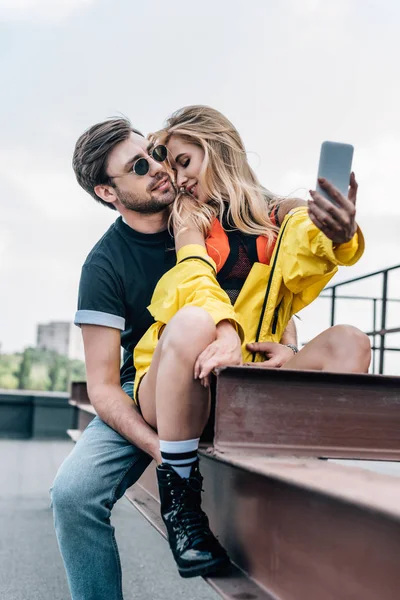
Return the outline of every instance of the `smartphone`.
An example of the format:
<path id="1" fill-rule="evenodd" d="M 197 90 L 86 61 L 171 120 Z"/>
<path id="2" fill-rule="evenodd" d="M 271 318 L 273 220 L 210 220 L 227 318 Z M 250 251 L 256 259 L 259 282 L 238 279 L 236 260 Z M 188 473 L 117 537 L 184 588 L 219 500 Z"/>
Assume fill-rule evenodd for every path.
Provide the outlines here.
<path id="1" fill-rule="evenodd" d="M 345 197 L 347 197 L 351 171 L 354 148 L 353 145 L 328 141 L 324 141 L 321 146 L 320 157 L 318 171 L 318 178 L 324 178 L 334 185 Z M 317 180 L 316 191 L 332 202 L 335 202 L 327 193 L 326 191 L 322 189 Z"/>

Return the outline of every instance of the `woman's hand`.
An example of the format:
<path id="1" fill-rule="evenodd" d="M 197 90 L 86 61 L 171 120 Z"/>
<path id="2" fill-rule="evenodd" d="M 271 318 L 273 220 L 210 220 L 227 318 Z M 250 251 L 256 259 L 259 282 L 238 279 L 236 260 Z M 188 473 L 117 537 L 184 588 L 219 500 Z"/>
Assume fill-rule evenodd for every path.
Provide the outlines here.
<path id="1" fill-rule="evenodd" d="M 245 363 L 245 366 L 254 366 L 268 368 L 282 368 L 294 355 L 293 349 L 283 344 L 271 342 L 256 342 L 245 345 L 250 352 L 257 353 L 262 353 L 267 360 L 260 362 Z"/>
<path id="2" fill-rule="evenodd" d="M 209 375 L 213 369 L 224 366 L 241 365 L 242 361 L 241 341 L 233 325 L 228 321 L 222 321 L 217 326 L 217 339 L 208 346 L 199 356 L 195 364 L 194 373 L 194 379 L 200 379 L 203 386 L 208 388 L 209 382 Z"/>
<path id="3" fill-rule="evenodd" d="M 324 179 L 319 179 L 319 185 L 326 191 L 336 204 L 325 198 L 320 194 L 315 191 L 310 190 L 311 199 L 308 204 L 309 207 L 308 212 L 311 220 L 328 238 L 338 245 L 348 242 L 352 239 L 357 230 L 357 225 L 355 219 L 356 211 L 355 207 L 356 203 L 358 185 L 356 181 L 353 171 L 350 178 L 350 186 L 347 198 L 342 194 L 330 183 Z"/>

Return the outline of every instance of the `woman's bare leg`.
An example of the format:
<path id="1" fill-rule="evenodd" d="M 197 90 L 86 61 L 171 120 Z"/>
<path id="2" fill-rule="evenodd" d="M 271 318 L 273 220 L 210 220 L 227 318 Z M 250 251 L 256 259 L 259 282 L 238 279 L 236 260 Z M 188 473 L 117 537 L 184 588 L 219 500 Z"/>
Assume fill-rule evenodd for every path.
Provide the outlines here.
<path id="1" fill-rule="evenodd" d="M 346 325 L 337 325 L 323 332 L 312 340 L 297 354 L 285 364 L 285 368 L 289 369 L 310 370 L 320 370 L 334 372 L 340 372 L 367 373 L 370 364 L 371 356 L 371 345 L 368 337 L 358 329 L 352 326 Z"/>
<path id="2" fill-rule="evenodd" d="M 198 442 L 208 419 L 210 408 L 209 390 L 194 379 L 194 366 L 199 355 L 216 339 L 217 331 L 213 319 L 206 311 L 198 307 L 186 307 L 177 312 L 165 328 L 159 341 L 149 370 L 139 387 L 139 401 L 144 419 L 158 430 L 162 463 L 156 470 L 160 497 L 161 515 L 167 529 L 169 543 L 180 574 L 185 577 L 200 576 L 223 568 L 230 563 L 226 553 L 210 530 L 207 519 L 201 508 L 201 496 L 202 482 L 197 455 Z"/>
<path id="3" fill-rule="evenodd" d="M 216 337 L 216 327 L 210 315 L 203 309 L 196 307 L 184 307 L 174 316 L 165 328 L 158 344 L 149 371 L 142 380 L 139 390 L 139 402 L 144 419 L 158 431 L 159 438 L 163 440 L 186 440 L 200 437 L 209 417 L 210 405 L 209 390 L 200 385 L 200 381 L 194 379 L 194 364 L 199 355 Z"/>

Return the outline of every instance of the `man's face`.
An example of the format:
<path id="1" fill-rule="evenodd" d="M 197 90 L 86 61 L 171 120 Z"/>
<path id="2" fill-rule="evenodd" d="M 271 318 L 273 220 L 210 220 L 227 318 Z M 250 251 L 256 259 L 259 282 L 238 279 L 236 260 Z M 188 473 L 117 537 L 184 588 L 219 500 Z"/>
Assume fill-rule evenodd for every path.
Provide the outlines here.
<path id="1" fill-rule="evenodd" d="M 157 162 L 151 155 L 152 146 L 146 138 L 132 132 L 129 138 L 115 147 L 109 155 L 106 171 L 113 184 L 113 188 L 116 198 L 116 208 L 118 202 L 127 209 L 144 214 L 153 214 L 163 210 L 174 201 L 176 193 L 165 162 Z M 141 176 L 136 174 L 134 170 L 134 164 L 140 158 L 148 159 L 149 169 L 148 174 Z"/>

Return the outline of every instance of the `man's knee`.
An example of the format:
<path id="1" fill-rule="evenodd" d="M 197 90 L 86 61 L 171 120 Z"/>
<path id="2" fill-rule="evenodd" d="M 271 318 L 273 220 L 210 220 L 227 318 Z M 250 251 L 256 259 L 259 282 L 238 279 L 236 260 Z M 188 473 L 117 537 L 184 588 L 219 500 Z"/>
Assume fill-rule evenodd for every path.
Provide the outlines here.
<path id="1" fill-rule="evenodd" d="M 170 322 L 168 328 L 162 336 L 163 346 L 164 351 L 168 350 L 180 354 L 182 359 L 194 360 L 216 337 L 216 326 L 211 316 L 204 309 L 194 306 L 190 306 L 180 309 Z"/>
<path id="2" fill-rule="evenodd" d="M 80 503 L 82 499 L 82 494 L 79 485 L 74 485 L 70 478 L 65 476 L 61 470 L 57 475 L 53 483 L 50 494 L 52 507 L 58 512 L 62 512 L 65 510 L 70 511 L 74 511 L 75 509 Z"/>
<path id="3" fill-rule="evenodd" d="M 336 325 L 330 329 L 329 344 L 332 353 L 340 353 L 344 359 L 357 362 L 358 368 L 363 371 L 368 371 L 371 357 L 371 345 L 368 336 L 356 327 L 349 325 Z"/>
<path id="4" fill-rule="evenodd" d="M 97 495 L 90 483 L 90 475 L 88 472 L 86 477 L 73 471 L 68 468 L 68 462 L 61 466 L 56 476 L 50 493 L 53 510 L 60 516 L 65 512 L 76 515 L 80 512 L 86 512 L 90 505 L 95 506 L 95 499 Z"/>

